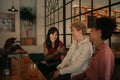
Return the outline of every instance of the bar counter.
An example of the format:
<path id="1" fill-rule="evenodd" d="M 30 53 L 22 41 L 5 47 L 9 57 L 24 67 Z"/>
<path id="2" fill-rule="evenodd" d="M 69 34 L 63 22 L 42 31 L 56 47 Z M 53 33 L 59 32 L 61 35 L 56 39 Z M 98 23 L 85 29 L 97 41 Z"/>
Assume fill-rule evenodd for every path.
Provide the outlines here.
<path id="1" fill-rule="evenodd" d="M 4 69 L 2 73 L 1 75 L 0 73 L 0 80 L 46 80 L 46 79 L 42 73 L 41 73 L 34 63 L 30 58 L 29 56 L 23 56 L 19 58 L 11 58 L 11 66 L 9 75 L 5 75 Z"/>

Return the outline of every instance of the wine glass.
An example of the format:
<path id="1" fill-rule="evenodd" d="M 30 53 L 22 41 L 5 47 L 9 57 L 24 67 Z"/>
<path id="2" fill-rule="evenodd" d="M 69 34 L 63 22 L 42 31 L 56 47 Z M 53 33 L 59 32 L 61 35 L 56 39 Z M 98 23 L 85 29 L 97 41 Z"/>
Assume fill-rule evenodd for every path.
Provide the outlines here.
<path id="1" fill-rule="evenodd" d="M 30 65 L 29 63 L 28 69 L 28 73 L 31 78 L 34 78 L 36 76 L 35 72 L 36 68 L 36 64 L 32 63 Z"/>

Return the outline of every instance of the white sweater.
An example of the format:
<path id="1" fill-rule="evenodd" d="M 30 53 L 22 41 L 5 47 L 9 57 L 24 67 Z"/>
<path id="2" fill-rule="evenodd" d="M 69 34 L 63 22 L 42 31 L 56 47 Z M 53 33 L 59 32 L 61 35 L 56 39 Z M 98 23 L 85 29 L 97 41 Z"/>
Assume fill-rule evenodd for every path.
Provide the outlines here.
<path id="1" fill-rule="evenodd" d="M 64 74 L 71 73 L 71 78 L 73 75 L 77 75 L 76 74 L 84 72 L 88 67 L 88 65 L 90 61 L 91 57 L 93 53 L 93 48 L 91 42 L 90 43 L 89 38 L 85 38 L 84 40 L 78 43 L 78 44 L 77 46 L 77 42 L 74 42 L 69 49 L 69 50 L 66 56 L 62 62 L 57 67 L 57 69 L 59 69 L 61 75 Z"/>

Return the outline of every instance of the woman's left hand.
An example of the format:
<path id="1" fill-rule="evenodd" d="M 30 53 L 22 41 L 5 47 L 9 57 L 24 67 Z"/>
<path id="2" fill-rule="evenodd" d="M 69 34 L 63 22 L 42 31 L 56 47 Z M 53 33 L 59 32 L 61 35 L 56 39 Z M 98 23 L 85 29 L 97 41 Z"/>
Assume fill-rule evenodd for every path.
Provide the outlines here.
<path id="1" fill-rule="evenodd" d="M 57 72 L 56 70 L 53 76 L 50 80 L 53 80 L 58 77 L 60 73 L 58 69 Z"/>
<path id="2" fill-rule="evenodd" d="M 44 60 L 42 61 L 41 62 L 41 63 L 46 64 L 48 63 Z"/>
<path id="3" fill-rule="evenodd" d="M 58 49 L 58 52 L 63 53 L 67 52 L 66 51 L 65 47 L 63 46 L 59 47 L 58 47 L 57 51 Z"/>

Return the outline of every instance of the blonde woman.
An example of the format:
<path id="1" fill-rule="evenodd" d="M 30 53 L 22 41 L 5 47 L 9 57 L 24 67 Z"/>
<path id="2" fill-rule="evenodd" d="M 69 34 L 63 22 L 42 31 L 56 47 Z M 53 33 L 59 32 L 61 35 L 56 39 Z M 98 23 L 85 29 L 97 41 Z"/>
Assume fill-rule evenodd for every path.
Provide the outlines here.
<path id="1" fill-rule="evenodd" d="M 57 67 L 57 71 L 54 74 L 52 80 L 56 79 L 57 80 L 70 80 L 71 77 L 79 73 L 83 73 L 88 67 L 89 62 L 91 58 L 93 51 L 91 42 L 88 40 L 90 39 L 85 36 L 86 30 L 86 26 L 81 22 L 77 21 L 77 22 L 72 23 L 70 27 L 72 31 L 71 33 L 74 40 L 74 41 L 69 49 L 68 53 L 67 54 L 61 63 L 61 65 L 60 63 Z"/>

